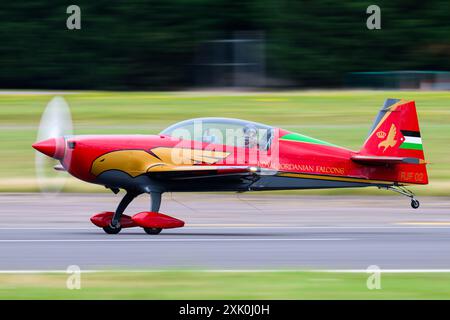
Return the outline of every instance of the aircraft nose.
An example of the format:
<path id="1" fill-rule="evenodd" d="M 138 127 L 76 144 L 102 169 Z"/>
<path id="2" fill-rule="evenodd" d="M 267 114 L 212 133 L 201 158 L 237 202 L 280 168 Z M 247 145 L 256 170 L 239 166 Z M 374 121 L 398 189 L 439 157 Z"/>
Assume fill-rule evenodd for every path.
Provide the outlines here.
<path id="1" fill-rule="evenodd" d="M 60 138 L 52 138 L 45 140 L 40 141 L 33 144 L 32 147 L 38 151 L 50 157 L 57 159 L 62 159 L 64 155 L 65 147 L 65 142 L 63 137 L 58 137 Z"/>

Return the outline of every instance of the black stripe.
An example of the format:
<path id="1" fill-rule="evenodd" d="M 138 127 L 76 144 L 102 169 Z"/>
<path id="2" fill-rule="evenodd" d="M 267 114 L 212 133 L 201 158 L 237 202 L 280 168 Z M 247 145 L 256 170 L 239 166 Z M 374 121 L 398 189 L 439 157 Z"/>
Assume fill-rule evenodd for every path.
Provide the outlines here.
<path id="1" fill-rule="evenodd" d="M 419 131 L 415 131 L 401 130 L 401 132 L 404 136 L 415 137 L 421 137 L 420 133 Z"/>
<path id="2" fill-rule="evenodd" d="M 152 155 L 154 157 L 160 160 L 161 161 L 162 161 L 160 157 L 155 154 L 152 150 L 148 150 L 148 153 Z"/>

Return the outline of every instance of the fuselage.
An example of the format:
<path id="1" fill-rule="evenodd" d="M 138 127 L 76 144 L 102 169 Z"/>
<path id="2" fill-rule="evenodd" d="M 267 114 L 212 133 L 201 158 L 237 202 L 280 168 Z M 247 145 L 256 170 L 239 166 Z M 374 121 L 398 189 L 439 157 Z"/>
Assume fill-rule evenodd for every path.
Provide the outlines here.
<path id="1" fill-rule="evenodd" d="M 264 151 L 238 147 L 202 143 L 197 141 L 176 139 L 163 135 L 107 135 L 73 136 L 66 139 L 67 144 L 62 164 L 69 173 L 79 179 L 89 182 L 116 188 L 136 188 L 140 189 L 151 188 L 155 185 L 165 191 L 233 191 L 354 187 L 374 185 L 391 185 L 397 180 L 398 170 L 381 167 L 370 167 L 357 164 L 350 159 L 354 151 L 325 143 L 319 140 L 301 141 L 299 137 L 281 129 L 276 129 L 277 133 L 269 149 Z M 158 178 L 158 174 L 148 175 L 149 169 L 157 165 L 174 165 L 173 150 L 177 150 L 177 155 L 181 154 L 181 163 L 174 163 L 179 166 L 204 165 L 252 166 L 269 170 L 269 174 L 255 176 L 254 179 L 231 176 L 227 179 L 214 177 L 205 177 L 201 180 L 191 179 L 165 181 L 164 177 Z M 217 156 L 210 157 L 212 151 Z"/>

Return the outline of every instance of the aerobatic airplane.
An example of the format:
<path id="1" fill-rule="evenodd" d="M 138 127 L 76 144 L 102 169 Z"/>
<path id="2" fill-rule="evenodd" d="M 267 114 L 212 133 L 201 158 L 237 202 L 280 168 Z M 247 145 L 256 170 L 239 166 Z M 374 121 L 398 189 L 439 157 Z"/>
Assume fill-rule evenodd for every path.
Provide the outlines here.
<path id="1" fill-rule="evenodd" d="M 114 212 L 103 212 L 92 216 L 91 221 L 107 233 L 116 235 L 122 228 L 141 227 L 149 234 L 159 234 L 162 229 L 182 227 L 185 222 L 159 212 L 162 193 L 169 192 L 233 191 L 237 192 L 269 190 L 374 187 L 392 190 L 411 198 L 411 206 L 416 209 L 420 205 L 406 185 L 423 185 L 428 183 L 427 173 L 417 115 L 414 101 L 388 99 L 378 114 L 367 138 L 360 150 L 354 151 L 320 140 L 267 125 L 243 120 L 223 118 L 204 118 L 188 120 L 172 125 L 157 135 L 69 135 L 60 125 L 67 120 L 67 113 L 61 112 L 61 103 L 46 109 L 40 128 L 50 125 L 59 128 L 32 146 L 41 153 L 58 160 L 60 164 L 54 169 L 68 171 L 72 176 L 87 182 L 102 185 L 116 193 L 122 188 L 127 192 Z M 150 210 L 138 213 L 131 217 L 122 213 L 135 197 L 144 193 L 150 194 L 151 200 Z"/>

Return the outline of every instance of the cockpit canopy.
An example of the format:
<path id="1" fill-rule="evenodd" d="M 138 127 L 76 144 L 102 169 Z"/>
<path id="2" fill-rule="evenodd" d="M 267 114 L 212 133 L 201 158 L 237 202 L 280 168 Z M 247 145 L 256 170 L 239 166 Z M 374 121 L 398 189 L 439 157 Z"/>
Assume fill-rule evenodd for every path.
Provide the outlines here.
<path id="1" fill-rule="evenodd" d="M 254 122 L 237 119 L 225 118 L 198 118 L 184 121 L 175 124 L 163 130 L 160 134 L 165 135 L 184 140 L 200 141 L 207 143 L 227 145 L 236 147 L 255 148 L 262 150 L 267 150 L 270 146 L 273 135 L 273 127 Z"/>

